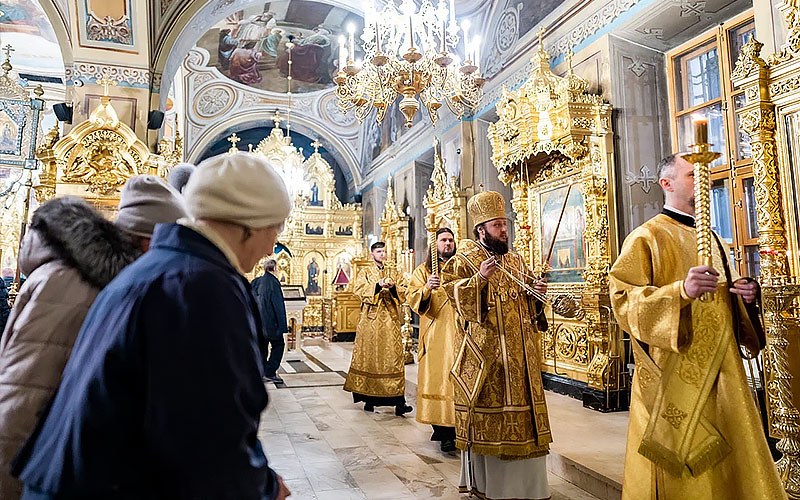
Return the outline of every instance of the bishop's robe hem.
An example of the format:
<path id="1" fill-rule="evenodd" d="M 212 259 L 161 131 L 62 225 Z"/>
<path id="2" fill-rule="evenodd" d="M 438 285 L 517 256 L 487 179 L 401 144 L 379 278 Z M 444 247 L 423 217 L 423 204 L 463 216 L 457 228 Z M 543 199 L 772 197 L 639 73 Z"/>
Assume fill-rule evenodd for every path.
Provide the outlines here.
<path id="1" fill-rule="evenodd" d="M 390 397 L 403 396 L 405 387 L 405 362 L 402 345 L 400 306 L 405 299 L 406 284 L 396 269 L 388 267 L 380 268 L 373 263 L 359 270 L 353 289 L 355 294 L 361 299 L 361 311 L 357 326 L 351 365 L 343 389 L 360 395 L 385 398 Z M 377 285 L 381 278 L 391 278 L 396 285 L 390 289 L 385 289 Z"/>
<path id="2" fill-rule="evenodd" d="M 495 273 L 488 281 L 479 274 L 480 263 L 489 256 L 485 249 L 471 239 L 460 242 L 458 252 L 444 267 L 442 273 L 443 286 L 457 311 L 460 334 L 459 353 L 465 348 L 467 334 L 487 363 L 482 372 L 468 355 L 458 359 L 451 373 L 454 377 L 457 447 L 483 455 L 495 456 L 505 460 L 523 459 L 546 455 L 552 440 L 541 377 L 541 361 L 536 328 L 533 321 L 535 308 L 524 291 L 503 273 Z M 517 275 L 531 275 L 520 256 L 513 251 L 500 258 L 504 267 Z M 464 385 L 469 386 L 483 378 L 474 401 L 470 401 Z"/>
<path id="3" fill-rule="evenodd" d="M 454 362 L 457 348 L 456 335 L 455 311 L 443 288 L 431 290 L 426 286 L 431 273 L 423 263 L 414 270 L 407 293 L 407 302 L 413 311 L 420 315 L 420 327 L 418 357 L 417 409 L 416 420 L 421 423 L 449 427 L 455 427 L 454 389 L 449 375 Z"/>

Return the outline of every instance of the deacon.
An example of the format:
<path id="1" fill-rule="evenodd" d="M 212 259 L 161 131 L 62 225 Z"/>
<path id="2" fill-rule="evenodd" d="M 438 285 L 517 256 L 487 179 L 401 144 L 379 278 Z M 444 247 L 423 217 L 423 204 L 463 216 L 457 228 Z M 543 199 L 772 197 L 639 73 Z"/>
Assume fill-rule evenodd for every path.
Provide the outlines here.
<path id="1" fill-rule="evenodd" d="M 458 339 L 460 347 L 451 373 L 455 382 L 456 444 L 462 451 L 460 489 L 486 499 L 545 499 L 550 497 L 547 482 L 546 459 L 552 439 L 542 385 L 538 333 L 548 328 L 541 303 L 530 297 L 526 290 L 535 289 L 537 295 L 547 293 L 546 281 L 532 279 L 530 271 L 518 253 L 509 250 L 505 201 L 499 193 L 490 191 L 477 194 L 469 200 L 467 207 L 474 224 L 473 232 L 477 241 L 467 240 L 460 242 L 458 252 L 445 265 L 442 275 L 443 286 L 458 313 L 458 328 L 464 328 Z"/>
<path id="2" fill-rule="evenodd" d="M 432 441 L 440 441 L 440 447 L 443 452 L 455 451 L 455 413 L 452 383 L 450 379 L 450 370 L 453 365 L 456 353 L 455 312 L 441 284 L 441 277 L 432 271 L 433 258 L 438 259 L 440 269 L 455 252 L 454 232 L 447 228 L 442 228 L 436 231 L 435 255 L 429 254 L 426 262 L 414 270 L 409 287 L 408 304 L 420 317 L 420 330 L 418 356 L 418 375 L 416 420 L 421 423 L 433 425 Z"/>
<path id="3" fill-rule="evenodd" d="M 406 403 L 404 395 L 405 385 L 405 367 L 401 331 L 401 305 L 405 299 L 406 286 L 397 270 L 385 265 L 386 255 L 386 245 L 382 242 L 376 242 L 371 247 L 371 253 L 374 263 L 360 270 L 354 283 L 354 292 L 361 300 L 361 312 L 357 327 L 351 365 L 343 389 L 353 393 L 354 402 L 365 402 L 364 411 L 374 411 L 374 406 L 394 406 L 396 415 L 401 416 L 413 410 Z"/>
<path id="4" fill-rule="evenodd" d="M 664 210 L 628 235 L 610 274 L 611 302 L 620 327 L 631 334 L 636 366 L 633 379 L 622 499 L 632 500 L 669 499 L 786 499 L 769 451 L 757 409 L 750 393 L 740 354 L 752 359 L 766 344 L 755 309 L 759 294 L 758 284 L 749 278 L 739 278 L 729 261 L 727 247 L 715 233 L 713 240 L 713 266 L 697 266 L 697 249 L 694 215 L 693 165 L 676 154 L 663 159 L 658 168 L 659 183 L 665 194 Z M 704 292 L 713 294 L 710 303 L 697 300 Z"/>

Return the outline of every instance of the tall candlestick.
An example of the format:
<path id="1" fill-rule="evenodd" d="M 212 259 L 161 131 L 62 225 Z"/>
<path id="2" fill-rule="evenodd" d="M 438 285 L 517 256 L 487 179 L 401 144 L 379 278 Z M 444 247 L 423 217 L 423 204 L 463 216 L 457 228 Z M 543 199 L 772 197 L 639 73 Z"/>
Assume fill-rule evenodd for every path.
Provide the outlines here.
<path id="1" fill-rule="evenodd" d="M 693 121 L 694 129 L 694 144 L 704 144 L 708 143 L 708 118 L 704 117 L 699 118 L 695 118 Z"/>

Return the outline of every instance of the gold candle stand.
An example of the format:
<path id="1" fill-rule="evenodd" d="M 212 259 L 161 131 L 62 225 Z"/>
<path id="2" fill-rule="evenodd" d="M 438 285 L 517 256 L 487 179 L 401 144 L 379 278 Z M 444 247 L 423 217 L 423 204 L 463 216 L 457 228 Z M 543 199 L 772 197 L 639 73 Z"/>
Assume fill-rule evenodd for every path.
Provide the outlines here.
<path id="1" fill-rule="evenodd" d="M 711 226 L 710 199 L 710 164 L 722 155 L 709 149 L 711 145 L 708 141 L 708 123 L 707 119 L 699 119 L 694 121 L 695 129 L 695 144 L 690 146 L 692 152 L 682 155 L 683 159 L 694 165 L 695 224 L 698 256 L 698 265 L 713 267 L 712 251 L 713 239 Z M 704 293 L 698 298 L 703 302 L 713 301 L 713 293 Z"/>

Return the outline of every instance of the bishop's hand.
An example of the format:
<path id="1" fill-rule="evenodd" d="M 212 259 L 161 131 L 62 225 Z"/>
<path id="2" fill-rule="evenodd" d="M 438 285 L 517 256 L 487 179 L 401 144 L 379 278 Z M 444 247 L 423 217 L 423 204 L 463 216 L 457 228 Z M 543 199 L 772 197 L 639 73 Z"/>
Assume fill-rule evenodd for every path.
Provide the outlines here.
<path id="1" fill-rule="evenodd" d="M 497 270 L 497 263 L 495 257 L 490 257 L 481 263 L 479 273 L 483 278 L 488 280 Z"/>
<path id="2" fill-rule="evenodd" d="M 687 276 L 684 281 L 684 290 L 687 296 L 693 299 L 700 297 L 704 293 L 715 293 L 717 290 L 718 279 L 719 273 L 711 266 L 697 266 L 691 268 L 688 272 Z"/>
<path id="3" fill-rule="evenodd" d="M 441 285 L 441 280 L 439 276 L 431 274 L 429 277 L 426 285 L 428 289 L 433 290 L 438 289 Z"/>
<path id="4" fill-rule="evenodd" d="M 547 293 L 548 286 L 546 277 L 542 276 L 542 277 L 534 281 L 533 286 L 535 290 L 543 295 Z"/>

